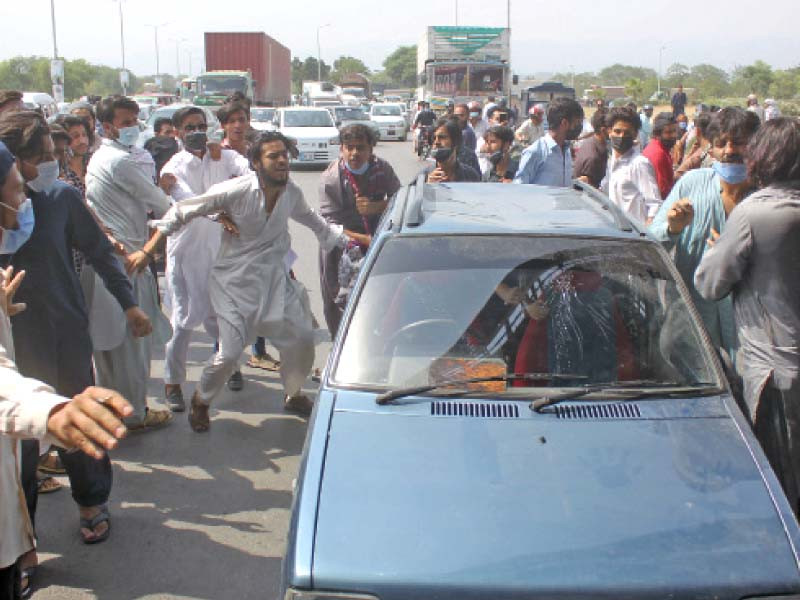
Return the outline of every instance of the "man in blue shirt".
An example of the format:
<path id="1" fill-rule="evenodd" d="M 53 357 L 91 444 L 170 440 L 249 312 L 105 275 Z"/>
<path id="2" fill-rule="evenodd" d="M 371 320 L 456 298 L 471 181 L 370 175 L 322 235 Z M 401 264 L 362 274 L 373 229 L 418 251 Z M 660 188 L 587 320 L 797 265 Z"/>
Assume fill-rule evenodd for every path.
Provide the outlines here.
<path id="1" fill-rule="evenodd" d="M 577 139 L 582 132 L 584 115 L 583 109 L 577 101 L 567 98 L 557 98 L 547 107 L 547 116 L 549 131 L 525 150 L 522 155 L 519 169 L 514 179 L 514 183 L 533 184 L 566 187 L 572 184 L 572 160 L 570 146 L 570 141 Z"/>

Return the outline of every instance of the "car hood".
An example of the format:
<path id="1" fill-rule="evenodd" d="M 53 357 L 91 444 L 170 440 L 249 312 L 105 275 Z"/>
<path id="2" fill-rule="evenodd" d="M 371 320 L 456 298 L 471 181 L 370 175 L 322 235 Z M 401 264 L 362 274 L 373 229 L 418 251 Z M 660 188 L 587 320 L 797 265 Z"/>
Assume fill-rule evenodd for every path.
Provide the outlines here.
<path id="1" fill-rule="evenodd" d="M 338 138 L 338 129 L 334 127 L 284 127 L 279 130 L 285 135 L 298 140 L 313 139 L 320 139 L 326 141 L 332 138 Z"/>
<path id="2" fill-rule="evenodd" d="M 402 115 L 395 116 L 371 116 L 371 120 L 378 123 L 397 123 L 401 121 L 405 122 Z"/>
<path id="3" fill-rule="evenodd" d="M 586 421 L 566 421 L 532 414 L 518 420 L 395 414 L 391 405 L 383 410 L 336 409 L 332 420 L 319 501 L 312 575 L 315 589 L 350 590 L 376 594 L 383 599 L 403 597 L 411 585 L 414 597 L 521 598 L 528 589 L 544 590 L 549 598 L 681 597 L 681 590 L 705 591 L 712 597 L 736 596 L 742 588 L 754 592 L 800 589 L 800 580 L 794 554 L 765 483 L 735 423 L 728 417 Z"/>

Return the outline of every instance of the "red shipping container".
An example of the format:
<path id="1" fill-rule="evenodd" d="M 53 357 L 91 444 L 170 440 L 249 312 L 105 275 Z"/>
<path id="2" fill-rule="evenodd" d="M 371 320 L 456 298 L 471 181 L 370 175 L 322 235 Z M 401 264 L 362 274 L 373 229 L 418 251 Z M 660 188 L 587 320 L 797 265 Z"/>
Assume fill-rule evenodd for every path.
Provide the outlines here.
<path id="1" fill-rule="evenodd" d="M 230 70 L 250 71 L 252 76 L 257 81 L 255 103 L 268 104 L 279 106 L 289 104 L 291 99 L 291 55 L 290 50 L 263 32 L 205 32 L 205 71 Z"/>

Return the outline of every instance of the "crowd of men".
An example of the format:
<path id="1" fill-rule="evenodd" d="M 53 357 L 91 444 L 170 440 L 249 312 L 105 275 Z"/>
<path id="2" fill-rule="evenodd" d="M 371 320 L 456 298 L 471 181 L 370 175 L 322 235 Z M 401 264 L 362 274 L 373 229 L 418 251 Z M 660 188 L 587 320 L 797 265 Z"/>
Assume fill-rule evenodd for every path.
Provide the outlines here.
<path id="1" fill-rule="evenodd" d="M 319 242 L 320 285 L 327 329 L 336 334 L 353 281 L 380 219 L 401 184 L 390 163 L 375 155 L 376 134 L 358 123 L 340 130 L 340 157 L 320 175 L 320 213 L 314 212 L 288 174 L 295 143 L 278 132 L 255 133 L 249 126 L 250 106 L 245 98 L 233 96 L 217 113 L 225 135 L 221 143 L 210 141 L 205 110 L 187 105 L 168 119 L 155 122 L 154 137 L 139 147 L 138 105 L 127 97 L 110 96 L 95 106 L 80 101 L 50 123 L 38 112 L 24 109 L 18 92 L 0 92 L 0 255 L 4 267 L 0 279 L 0 599 L 29 590 L 37 564 L 34 531 L 37 496 L 59 486 L 41 473 L 65 472 L 69 478 L 83 542 L 94 545 L 109 537 L 112 470 L 107 454 L 128 431 L 158 429 L 187 409 L 190 426 L 198 434 L 211 428 L 209 406 L 224 388 L 242 390 L 241 355 L 253 343 L 250 365 L 280 371 L 287 410 L 308 414 L 314 403 L 300 391 L 313 365 L 316 324 L 305 287 L 293 275 L 288 219 L 311 228 Z M 800 414 L 800 125 L 797 120 L 759 113 L 757 101 L 746 109 L 699 107 L 691 122 L 685 114 L 686 96 L 673 97 L 673 111 L 654 115 L 652 106 L 597 107 L 588 122 L 581 104 L 567 97 L 531 106 L 523 123 L 503 102 L 449 104 L 441 118 L 423 101 L 414 119 L 415 145 L 428 141 L 433 151 L 422 173 L 430 184 L 453 181 L 571 186 L 577 181 L 602 190 L 621 211 L 644 224 L 671 252 L 714 345 L 729 356 L 744 384 L 742 404 L 795 510 L 800 504 L 798 449 Z M 194 329 L 202 326 L 217 344 L 187 405 L 183 395 L 188 351 Z M 153 350 L 165 347 L 164 399 L 167 408 L 149 408 L 146 394 Z M 155 258 L 165 254 L 165 290 L 159 291 Z M 267 342 L 279 352 L 279 361 L 267 354 Z M 52 443 L 58 456 L 39 453 Z"/>

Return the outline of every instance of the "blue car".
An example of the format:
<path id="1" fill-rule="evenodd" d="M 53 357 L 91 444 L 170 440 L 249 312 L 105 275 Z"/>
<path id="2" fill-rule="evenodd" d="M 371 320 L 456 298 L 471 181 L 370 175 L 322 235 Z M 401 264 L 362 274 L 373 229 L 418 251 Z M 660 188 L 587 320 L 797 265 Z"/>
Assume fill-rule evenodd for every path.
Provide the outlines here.
<path id="1" fill-rule="evenodd" d="M 720 357 L 711 344 L 684 285 L 664 249 L 602 195 L 583 185 L 570 189 L 494 184 L 425 184 L 421 180 L 399 191 L 384 217 L 354 289 L 327 366 L 309 428 L 294 499 L 281 590 L 283 600 L 730 599 L 800 598 L 799 529 L 779 484 L 730 390 Z"/>

